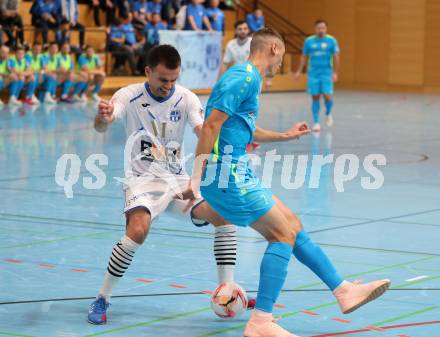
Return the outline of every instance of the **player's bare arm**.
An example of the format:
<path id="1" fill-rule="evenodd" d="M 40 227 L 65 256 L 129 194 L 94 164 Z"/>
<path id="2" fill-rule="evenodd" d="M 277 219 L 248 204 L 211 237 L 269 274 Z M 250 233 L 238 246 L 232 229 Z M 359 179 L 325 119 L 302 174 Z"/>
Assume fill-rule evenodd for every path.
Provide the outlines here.
<path id="1" fill-rule="evenodd" d="M 306 122 L 301 122 L 295 124 L 290 128 L 284 132 L 278 132 L 270 130 L 265 129 L 257 126 L 254 135 L 254 140 L 260 142 L 274 142 L 287 141 L 300 138 L 300 137 L 310 133 L 311 131 Z"/>

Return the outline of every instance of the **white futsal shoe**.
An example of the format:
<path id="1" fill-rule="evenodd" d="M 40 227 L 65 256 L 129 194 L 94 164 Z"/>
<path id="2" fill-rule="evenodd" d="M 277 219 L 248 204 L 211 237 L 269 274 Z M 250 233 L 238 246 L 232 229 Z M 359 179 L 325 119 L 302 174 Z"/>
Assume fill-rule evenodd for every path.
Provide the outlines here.
<path id="1" fill-rule="evenodd" d="M 44 100 L 44 103 L 47 104 L 56 104 L 57 102 L 52 96 L 50 93 L 46 93 Z"/>
<path id="2" fill-rule="evenodd" d="M 96 93 L 95 92 L 92 96 L 92 100 L 96 102 L 97 102 L 101 101 L 101 97 Z"/>
<path id="3" fill-rule="evenodd" d="M 332 114 L 328 115 L 326 120 L 326 124 L 328 127 L 332 127 L 334 122 L 333 119 L 332 115 L 330 115 Z"/>
<path id="4" fill-rule="evenodd" d="M 35 105 L 40 105 L 40 102 L 35 95 L 32 95 L 31 100 L 31 102 Z"/>
<path id="5" fill-rule="evenodd" d="M 364 284 L 357 282 L 349 282 L 345 281 L 338 287 L 333 292 L 339 304 L 341 311 L 345 314 L 351 313 L 359 308 L 364 305 L 374 300 L 379 297 L 386 292 L 390 285 L 391 281 L 387 279 L 383 279 Z"/>
<path id="6" fill-rule="evenodd" d="M 312 131 L 316 132 L 320 132 L 321 128 L 320 124 L 319 123 L 315 123 L 312 128 Z"/>
<path id="7" fill-rule="evenodd" d="M 18 97 L 12 96 L 11 96 L 8 102 L 9 105 L 16 106 L 21 106 L 23 103 L 16 98 Z"/>

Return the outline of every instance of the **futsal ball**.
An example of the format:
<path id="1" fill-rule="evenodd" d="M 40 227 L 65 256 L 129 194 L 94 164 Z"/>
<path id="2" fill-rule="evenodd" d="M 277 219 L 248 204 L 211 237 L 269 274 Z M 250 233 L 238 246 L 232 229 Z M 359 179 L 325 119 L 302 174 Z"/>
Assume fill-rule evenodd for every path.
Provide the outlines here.
<path id="1" fill-rule="evenodd" d="M 247 309 L 248 303 L 247 295 L 245 291 L 241 286 L 236 283 L 232 282 L 226 282 L 219 285 L 214 291 L 211 297 L 211 307 L 215 314 L 220 317 L 224 319 L 231 319 L 235 318 L 239 316 Z"/>

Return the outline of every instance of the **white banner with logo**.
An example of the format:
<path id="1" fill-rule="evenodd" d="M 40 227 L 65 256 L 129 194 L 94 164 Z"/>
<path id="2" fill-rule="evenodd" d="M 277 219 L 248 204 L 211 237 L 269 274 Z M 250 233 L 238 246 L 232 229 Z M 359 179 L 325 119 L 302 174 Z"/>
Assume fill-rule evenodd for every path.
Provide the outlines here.
<path id="1" fill-rule="evenodd" d="M 161 30 L 159 32 L 160 44 L 169 44 L 175 47 L 180 53 L 182 60 L 182 68 L 180 77 L 178 83 L 189 89 L 203 89 L 213 87 L 217 81 L 221 62 L 222 36 L 221 32 L 206 32 L 184 31 L 171 31 Z"/>

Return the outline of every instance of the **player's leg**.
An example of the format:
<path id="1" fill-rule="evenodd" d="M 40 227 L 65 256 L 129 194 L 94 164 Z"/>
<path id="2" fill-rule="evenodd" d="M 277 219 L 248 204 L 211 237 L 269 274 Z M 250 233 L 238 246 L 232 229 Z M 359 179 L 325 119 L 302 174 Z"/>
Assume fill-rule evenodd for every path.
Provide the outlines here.
<path id="1" fill-rule="evenodd" d="M 210 223 L 214 226 L 215 230 L 213 249 L 217 267 L 218 281 L 219 284 L 226 282 L 233 282 L 236 262 L 237 241 L 236 236 L 236 226 L 227 222 L 204 201 L 200 201 L 191 209 L 191 218 L 194 224 L 200 226 L 203 222 L 203 225 Z"/>
<path id="2" fill-rule="evenodd" d="M 26 90 L 25 103 L 30 105 L 34 105 L 32 98 L 34 95 L 36 89 L 35 80 L 35 75 L 32 74 L 32 75 L 27 76 L 25 79 Z"/>
<path id="3" fill-rule="evenodd" d="M 272 196 L 275 202 L 288 220 L 297 230 L 297 236 L 295 245 L 293 248 L 293 254 L 301 263 L 305 265 L 315 273 L 332 291 L 342 284 L 344 280 L 338 273 L 329 259 L 319 246 L 314 243 L 303 228 L 302 224 L 299 218 L 275 196 Z"/>
<path id="4" fill-rule="evenodd" d="M 7 76 L 6 74 L 4 75 L 0 75 L 0 93 L 6 86 L 7 88 Z M 0 98 L 0 107 L 4 105 L 4 103 Z"/>
<path id="5" fill-rule="evenodd" d="M 96 73 L 94 77 L 94 86 L 92 96 L 93 100 L 98 101 L 101 99 L 99 95 L 100 92 L 105 78 L 105 74 L 103 73 Z"/>
<path id="6" fill-rule="evenodd" d="M 105 274 L 103 284 L 96 299 L 90 306 L 88 318 L 89 322 L 95 324 L 103 324 L 107 321 L 106 312 L 113 288 L 121 278 L 131 263 L 136 251 L 144 241 L 148 234 L 151 223 L 155 217 L 165 210 L 173 199 L 169 192 L 169 188 L 165 180 L 154 178 L 132 178 L 132 180 L 127 180 L 125 186 L 125 207 L 124 211 L 126 215 L 126 232 L 119 241 L 113 248 L 108 264 L 107 272 Z M 162 194 L 159 198 L 158 192 Z"/>
<path id="7" fill-rule="evenodd" d="M 272 198 L 271 192 L 260 185 L 244 188 L 219 189 L 217 182 L 200 186 L 201 193 L 210 206 L 224 218 L 232 223 L 241 226 L 246 226 L 250 224 L 269 242 L 260 266 L 260 280 L 256 308 L 244 331 L 246 337 L 254 337 L 273 336 L 290 337 L 294 336 L 274 323 L 272 316 L 273 305 L 279 295 L 287 274 L 287 267 L 291 257 L 296 234 L 295 228 L 290 224 Z"/>
<path id="8" fill-rule="evenodd" d="M 63 74 L 63 81 L 61 97 L 61 101 L 66 102 L 70 102 L 69 98 L 69 94 L 74 82 L 74 76 L 73 72 L 67 72 Z"/>
<path id="9" fill-rule="evenodd" d="M 290 223 L 294 224 L 295 228 L 299 229 L 296 237 L 296 241 L 293 250 L 293 254 L 298 260 L 312 271 L 325 283 L 335 296 L 343 313 L 349 313 L 359 308 L 363 305 L 375 299 L 384 293 L 390 285 L 390 281 L 386 279 L 374 281 L 366 284 L 359 284 L 347 282 L 340 275 L 330 260 L 321 247 L 312 241 L 308 234 L 303 228 L 301 222 L 297 216 L 276 197 L 272 196 L 275 202 L 281 210 Z"/>
<path id="10" fill-rule="evenodd" d="M 109 305 L 112 292 L 115 286 L 123 276 L 130 265 L 134 257 L 136 251 L 144 241 L 148 234 L 151 221 L 151 216 L 149 211 L 144 207 L 136 207 L 126 212 L 126 232 L 114 246 L 108 262 L 107 270 L 104 276 L 104 281 L 96 299 L 90 306 L 88 317 L 88 321 L 93 324 L 103 324 L 107 322 L 106 311 Z"/>
<path id="11" fill-rule="evenodd" d="M 36 72 L 35 74 L 34 72 L 34 88 L 35 86 L 34 92 L 31 98 L 31 102 L 35 105 L 39 105 L 40 103 L 40 102 L 37 98 L 35 93 L 39 90 L 40 85 L 40 81 L 42 77 L 42 75 L 40 72 Z"/>
<path id="12" fill-rule="evenodd" d="M 23 104 L 18 99 L 23 86 L 23 79 L 21 75 L 11 74 L 11 83 L 12 81 L 10 88 L 10 98 L 8 104 L 13 105 L 19 105 Z"/>
<path id="13" fill-rule="evenodd" d="M 312 130 L 316 132 L 320 132 L 320 104 L 321 88 L 320 81 L 319 77 L 312 75 L 314 74 L 309 74 L 308 77 L 307 88 L 308 86 L 308 93 L 311 97 L 311 107 L 313 118 L 313 125 Z"/>
<path id="14" fill-rule="evenodd" d="M 322 86 L 322 90 L 324 98 L 325 106 L 326 110 L 325 113 L 327 118 L 326 123 L 327 126 L 331 127 L 333 124 L 332 107 L 333 109 L 333 89 L 334 83 L 332 77 L 330 76 L 323 81 Z"/>
<path id="15" fill-rule="evenodd" d="M 312 130 L 315 132 L 319 132 L 321 128 L 320 125 L 320 97 L 322 97 L 318 94 L 316 95 L 312 95 L 312 107 L 313 121 L 313 125 Z"/>
<path id="16" fill-rule="evenodd" d="M 88 82 L 88 76 L 87 72 L 83 71 L 82 71 L 77 75 L 78 79 L 74 87 L 73 94 L 73 100 L 77 102 L 87 101 L 86 100 L 85 94 L 83 97 L 83 93 L 87 92 Z"/>
<path id="17" fill-rule="evenodd" d="M 56 74 L 52 73 L 48 73 L 44 76 L 46 76 L 45 81 L 45 90 L 44 103 L 50 104 L 54 104 L 57 102 L 56 101 L 53 96 L 56 91 L 57 83 L 56 78 Z"/>
<path id="18" fill-rule="evenodd" d="M 291 337 L 295 336 L 282 328 L 275 323 L 272 316 L 273 307 L 281 291 L 287 276 L 288 265 L 292 254 L 292 248 L 295 243 L 297 231 L 284 215 L 278 205 L 274 204 L 270 210 L 253 224 L 252 227 L 268 240 L 268 245 L 262 260 L 260 267 L 260 279 L 255 310 L 246 326 L 244 334 L 245 337 L 259 337 L 270 336 Z"/>

